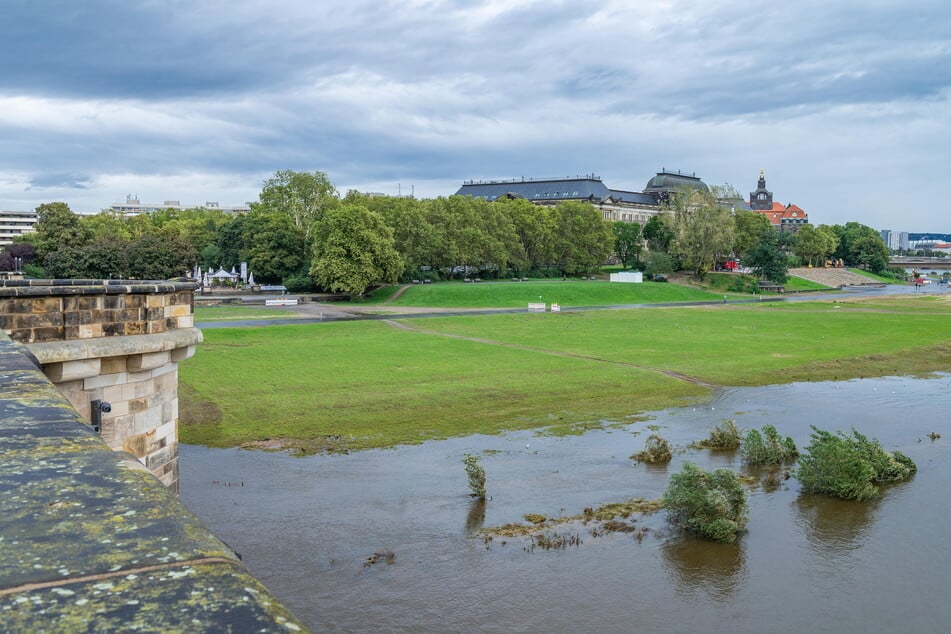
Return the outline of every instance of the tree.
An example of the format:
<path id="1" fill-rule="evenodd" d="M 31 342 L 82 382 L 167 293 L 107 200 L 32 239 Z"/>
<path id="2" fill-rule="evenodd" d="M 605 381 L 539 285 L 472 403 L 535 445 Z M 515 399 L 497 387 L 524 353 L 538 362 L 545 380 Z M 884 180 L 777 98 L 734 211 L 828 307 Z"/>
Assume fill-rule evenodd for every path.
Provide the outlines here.
<path id="1" fill-rule="evenodd" d="M 24 267 L 32 264 L 35 258 L 35 248 L 32 244 L 25 242 L 15 242 L 5 246 L 0 253 L 0 271 L 16 271 L 18 266 L 21 271 Z"/>
<path id="2" fill-rule="evenodd" d="M 634 222 L 614 222 L 612 225 L 612 230 L 614 237 L 614 253 L 623 264 L 628 268 L 633 267 L 635 263 L 639 262 L 641 253 L 643 249 L 643 243 L 641 233 L 641 224 Z"/>
<path id="3" fill-rule="evenodd" d="M 821 266 L 836 250 L 840 238 L 833 229 L 825 224 L 817 227 L 808 224 L 801 227 L 795 234 L 794 251 L 802 260 L 813 266 Z"/>
<path id="4" fill-rule="evenodd" d="M 762 228 L 757 244 L 746 255 L 744 259 L 744 265 L 753 269 L 754 273 L 762 279 L 768 280 L 776 284 L 784 284 L 788 278 L 788 259 L 780 244 L 780 235 L 771 227 Z"/>
<path id="5" fill-rule="evenodd" d="M 196 260 L 198 254 L 190 243 L 178 237 L 161 237 L 157 235 L 146 235 L 130 243 L 128 250 L 128 263 L 129 267 L 128 276 L 140 279 L 162 280 L 181 276 L 189 271 Z"/>
<path id="6" fill-rule="evenodd" d="M 758 244 L 766 229 L 774 231 L 771 224 L 765 215 L 751 210 L 737 209 L 734 213 L 734 253 L 741 258 L 746 258 L 746 254 L 754 249 Z"/>
<path id="7" fill-rule="evenodd" d="M 276 171 L 273 177 L 265 180 L 259 198 L 259 202 L 252 206 L 275 212 L 283 213 L 292 218 L 296 227 L 303 230 L 305 235 L 309 237 L 314 223 L 318 221 L 327 210 L 337 207 L 340 202 L 335 188 L 325 173 L 318 171 L 312 173 L 289 170 Z"/>
<path id="8" fill-rule="evenodd" d="M 552 258 L 552 245 L 553 241 L 552 228 L 548 213 L 549 208 L 535 205 L 523 198 L 511 199 L 499 198 L 494 204 L 503 209 L 513 223 L 516 234 L 521 245 L 521 253 L 524 258 L 522 265 L 530 269 L 540 269 L 550 263 Z"/>
<path id="9" fill-rule="evenodd" d="M 321 286 L 334 292 L 345 292 L 356 296 L 363 295 L 369 286 L 382 282 L 396 282 L 402 268 L 402 261 L 394 246 L 392 231 L 385 223 L 381 215 L 359 205 L 347 205 L 325 211 L 322 219 L 315 225 L 313 251 L 310 274 Z"/>
<path id="10" fill-rule="evenodd" d="M 58 249 L 68 247 L 72 248 L 81 246 L 86 243 L 88 239 L 86 231 L 77 215 L 71 211 L 67 204 L 62 202 L 43 203 L 36 208 L 38 219 L 35 229 L 35 233 L 31 240 L 36 250 L 36 256 L 40 263 L 45 266 L 47 257 Z"/>
<path id="11" fill-rule="evenodd" d="M 277 212 L 253 211 L 247 216 L 245 238 L 249 268 L 261 282 L 280 282 L 301 270 L 308 260 L 303 231 L 297 227 L 289 216 Z"/>
<path id="12" fill-rule="evenodd" d="M 836 225 L 831 229 L 839 236 L 839 243 L 834 256 L 843 259 L 848 266 L 863 266 L 875 272 L 883 271 L 887 266 L 889 254 L 887 247 L 881 239 L 880 234 L 872 228 L 856 222 L 848 222 L 844 226 Z"/>
<path id="13" fill-rule="evenodd" d="M 671 246 L 671 252 L 679 257 L 683 266 L 691 270 L 697 279 L 703 279 L 713 267 L 718 257 L 730 253 L 733 247 L 734 224 L 729 210 L 718 202 L 714 193 L 694 188 L 682 188 L 674 192 L 668 204 L 672 215 L 672 226 L 675 236 Z"/>
<path id="14" fill-rule="evenodd" d="M 597 269 L 609 258 L 613 245 L 613 235 L 610 227 L 596 207 L 588 203 L 572 201 L 559 202 L 552 208 L 551 215 L 553 231 L 553 260 L 564 273 L 571 274 L 587 273 Z"/>
<path id="15" fill-rule="evenodd" d="M 670 245 L 674 238 L 674 232 L 671 226 L 670 215 L 665 213 L 653 215 L 645 224 L 642 230 L 643 236 L 647 242 L 649 250 L 653 252 L 668 252 Z"/>

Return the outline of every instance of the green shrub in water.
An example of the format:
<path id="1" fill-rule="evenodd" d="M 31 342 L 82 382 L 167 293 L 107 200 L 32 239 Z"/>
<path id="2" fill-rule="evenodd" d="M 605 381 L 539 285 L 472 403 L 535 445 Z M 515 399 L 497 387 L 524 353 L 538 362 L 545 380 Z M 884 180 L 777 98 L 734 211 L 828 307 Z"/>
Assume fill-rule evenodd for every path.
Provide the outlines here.
<path id="1" fill-rule="evenodd" d="M 644 450 L 631 456 L 630 458 L 641 462 L 654 463 L 662 463 L 669 462 L 673 456 L 669 442 L 661 436 L 657 434 L 651 434 L 646 441 Z"/>
<path id="2" fill-rule="evenodd" d="M 737 449 L 741 443 L 741 435 L 735 420 L 729 419 L 721 419 L 715 427 L 710 432 L 708 439 L 696 443 L 697 446 L 712 449 Z"/>
<path id="3" fill-rule="evenodd" d="M 795 460 L 799 453 L 791 437 L 781 437 L 772 425 L 765 425 L 761 433 L 754 429 L 748 432 L 741 445 L 741 451 L 744 459 L 747 463 L 757 465 L 778 465 Z"/>
<path id="4" fill-rule="evenodd" d="M 732 543 L 745 528 L 748 510 L 747 493 L 737 474 L 728 469 L 717 469 L 711 473 L 703 470 L 692 463 L 686 462 L 681 472 L 672 476 L 663 499 L 669 520 L 680 526 L 684 530 L 714 541 Z"/>
<path id="5" fill-rule="evenodd" d="M 468 478 L 468 482 L 472 497 L 484 500 L 486 497 L 486 491 L 485 486 L 486 476 L 485 471 L 478 456 L 466 453 L 463 460 Z"/>
<path id="6" fill-rule="evenodd" d="M 806 449 L 796 474 L 805 492 L 820 493 L 851 500 L 869 500 L 878 494 L 877 484 L 902 481 L 916 471 L 917 467 L 911 459 L 897 451 L 887 454 L 876 439 L 871 440 L 853 429 L 850 436 L 841 432 L 834 434 L 812 426 L 811 444 Z"/>

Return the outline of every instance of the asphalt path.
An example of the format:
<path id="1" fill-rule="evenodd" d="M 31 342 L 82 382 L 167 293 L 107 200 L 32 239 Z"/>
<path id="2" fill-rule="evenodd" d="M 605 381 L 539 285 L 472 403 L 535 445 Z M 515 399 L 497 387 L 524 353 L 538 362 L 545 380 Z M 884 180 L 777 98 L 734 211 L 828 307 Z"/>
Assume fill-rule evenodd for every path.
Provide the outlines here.
<path id="1" fill-rule="evenodd" d="M 408 309 L 404 312 L 397 306 L 369 307 L 359 310 L 324 304 L 314 305 L 304 305 L 298 307 L 306 307 L 310 314 L 317 312 L 319 316 L 275 319 L 225 320 L 220 321 L 196 322 L 195 326 L 201 329 L 237 328 L 358 321 L 405 319 L 483 315 L 517 314 L 528 313 L 527 308 L 474 309 Z M 951 289 L 946 285 L 930 285 L 926 288 L 918 289 L 904 285 L 888 285 L 884 287 L 848 287 L 839 292 L 800 293 L 778 296 L 761 296 L 754 298 L 661 303 L 566 307 L 561 308 L 561 312 L 583 312 L 603 310 L 618 310 L 752 304 L 771 302 L 784 302 L 828 300 L 851 296 L 869 297 L 876 296 L 927 294 L 948 294 Z M 361 311 L 370 311 L 385 310 L 385 313 Z"/>

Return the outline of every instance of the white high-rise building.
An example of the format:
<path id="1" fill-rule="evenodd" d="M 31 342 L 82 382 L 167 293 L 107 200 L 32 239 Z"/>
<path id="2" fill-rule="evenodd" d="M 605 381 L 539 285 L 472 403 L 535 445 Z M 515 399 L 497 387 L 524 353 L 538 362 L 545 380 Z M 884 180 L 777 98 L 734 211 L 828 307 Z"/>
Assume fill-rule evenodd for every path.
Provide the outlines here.
<path id="1" fill-rule="evenodd" d="M 37 221 L 37 213 L 34 211 L 0 211 L 0 247 L 12 243 L 13 239 L 23 234 L 33 232 Z"/>

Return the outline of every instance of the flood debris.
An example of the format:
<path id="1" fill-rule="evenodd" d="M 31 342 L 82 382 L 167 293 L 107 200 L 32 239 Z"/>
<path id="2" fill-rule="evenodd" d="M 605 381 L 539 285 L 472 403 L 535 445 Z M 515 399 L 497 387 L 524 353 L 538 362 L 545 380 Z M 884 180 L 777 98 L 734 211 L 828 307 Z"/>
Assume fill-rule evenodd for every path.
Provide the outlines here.
<path id="1" fill-rule="evenodd" d="M 390 550 L 387 549 L 382 551 L 376 552 L 365 560 L 363 564 L 364 567 L 369 567 L 381 562 L 391 565 L 395 563 L 396 555 Z"/>
<path id="2" fill-rule="evenodd" d="M 527 552 L 533 552 L 536 547 L 544 550 L 559 549 L 582 545 L 579 529 L 586 528 L 594 539 L 613 533 L 630 534 L 640 542 L 652 530 L 647 527 L 634 526 L 637 520 L 633 515 L 647 515 L 663 508 L 663 500 L 647 500 L 643 498 L 633 498 L 625 502 L 606 504 L 596 508 L 586 507 L 581 514 L 551 518 L 541 514 L 527 514 L 523 516 L 527 523 L 509 523 L 499 526 L 482 529 L 481 534 L 484 543 L 488 546 L 496 537 L 517 538 L 528 538 L 529 543 L 522 548 Z M 567 528 L 574 524 L 578 530 L 572 532 Z M 500 543 L 505 546 L 506 541 Z"/>

